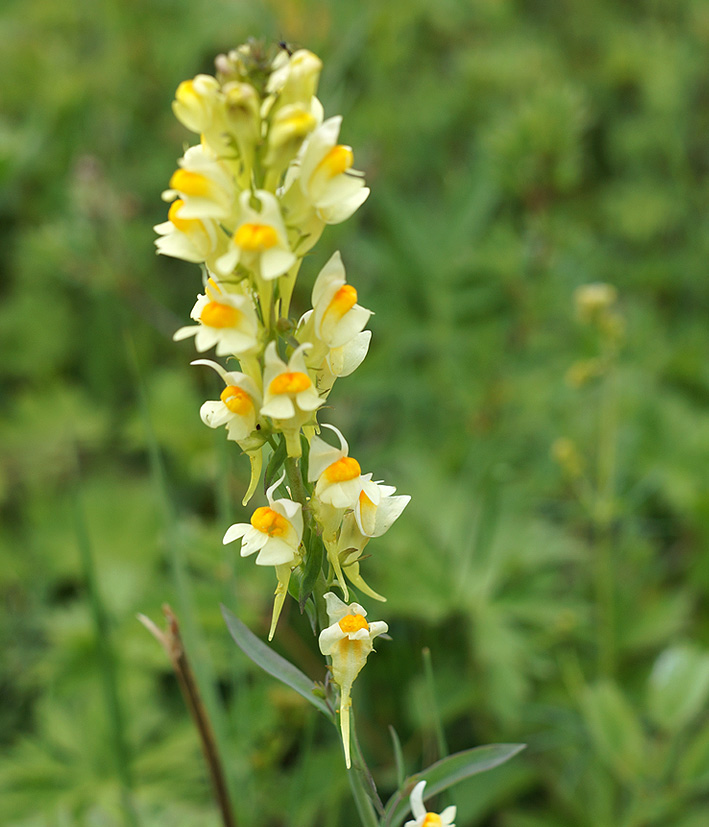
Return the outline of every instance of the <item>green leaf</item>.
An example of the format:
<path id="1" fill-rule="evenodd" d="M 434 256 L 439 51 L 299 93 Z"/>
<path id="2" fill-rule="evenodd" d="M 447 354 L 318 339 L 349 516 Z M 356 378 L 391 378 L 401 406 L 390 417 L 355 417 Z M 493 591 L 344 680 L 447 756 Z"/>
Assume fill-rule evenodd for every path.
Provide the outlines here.
<path id="1" fill-rule="evenodd" d="M 266 490 L 272 485 L 276 475 L 283 465 L 286 458 L 286 446 L 285 439 L 281 436 L 280 441 L 278 446 L 271 456 L 268 463 L 264 477 L 264 484 Z"/>
<path id="2" fill-rule="evenodd" d="M 397 786 L 402 788 L 405 778 L 405 765 L 401 743 L 398 734 L 393 726 L 389 724 L 389 730 L 392 741 L 394 753 L 397 776 Z"/>
<path id="3" fill-rule="evenodd" d="M 656 660 L 649 679 L 647 701 L 649 713 L 656 724 L 669 732 L 677 732 L 687 725 L 702 711 L 709 693 L 709 655 L 697 647 L 687 644 L 683 644 L 665 650 Z"/>
<path id="4" fill-rule="evenodd" d="M 309 545 L 302 578 L 300 582 L 300 590 L 298 599 L 301 615 L 304 610 L 305 604 L 313 589 L 322 568 L 324 553 L 324 548 L 322 540 L 320 536 L 313 532 Z"/>
<path id="5" fill-rule="evenodd" d="M 615 684 L 609 681 L 603 681 L 585 689 L 582 698 L 582 710 L 591 737 L 599 757 L 615 775 L 625 781 L 636 779 L 643 771 L 645 757 L 648 753 L 646 741 L 637 715 Z"/>
<path id="6" fill-rule="evenodd" d="M 696 736 L 689 744 L 678 765 L 677 774 L 680 780 L 696 789 L 701 790 L 709 788 L 709 726 L 704 725 L 699 731 Z"/>
<path id="7" fill-rule="evenodd" d="M 494 744 L 474 748 L 451 755 L 435 763 L 419 773 L 410 776 L 387 803 L 382 827 L 398 827 L 403 821 L 410 809 L 409 802 L 410 793 L 418 782 L 427 780 L 426 796 L 432 796 L 445 790 L 468 777 L 494 768 L 505 762 L 525 748 L 525 744 Z"/>
<path id="8" fill-rule="evenodd" d="M 707 812 L 704 806 L 699 807 L 691 812 L 683 814 L 678 821 L 673 822 L 673 827 L 706 827 L 707 821 Z"/>
<path id="9" fill-rule="evenodd" d="M 229 631 L 236 643 L 246 656 L 265 671 L 293 689 L 317 708 L 329 719 L 334 720 L 332 711 L 321 697 L 315 694 L 316 684 L 296 667 L 265 644 L 255 635 L 232 613 L 222 604 L 221 610 Z"/>

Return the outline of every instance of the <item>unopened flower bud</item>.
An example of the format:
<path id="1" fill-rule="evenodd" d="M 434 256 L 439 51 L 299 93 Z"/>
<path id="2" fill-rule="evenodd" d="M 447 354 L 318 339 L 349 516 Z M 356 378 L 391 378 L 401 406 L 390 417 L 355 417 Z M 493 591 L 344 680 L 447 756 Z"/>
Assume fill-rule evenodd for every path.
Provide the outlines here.
<path id="1" fill-rule="evenodd" d="M 218 78 L 223 85 L 231 81 L 244 81 L 263 71 L 263 65 L 265 58 L 262 48 L 253 42 L 240 45 L 237 49 L 230 50 L 227 54 L 221 54 L 214 60 Z"/>
<path id="2" fill-rule="evenodd" d="M 575 292 L 574 297 L 578 319 L 584 323 L 595 323 L 617 300 L 617 289 L 611 285 L 599 282 L 580 286 Z"/>
<path id="3" fill-rule="evenodd" d="M 567 475 L 572 478 L 578 478 L 583 474 L 584 464 L 583 458 L 579 452 L 573 440 L 566 437 L 560 437 L 554 441 L 551 449 L 551 453 L 553 458 Z"/>
<path id="4" fill-rule="evenodd" d="M 272 116 L 270 128 L 268 134 L 268 149 L 264 163 L 276 177 L 280 176 L 290 162 L 296 155 L 307 135 L 317 127 L 317 121 L 307 105 L 297 103 L 278 108 Z"/>
<path id="5" fill-rule="evenodd" d="M 594 358 L 593 359 L 581 360 L 576 362 L 567 370 L 565 378 L 568 385 L 574 388 L 579 388 L 585 385 L 590 381 L 602 375 L 605 368 L 604 364 L 600 359 Z"/>
<path id="6" fill-rule="evenodd" d="M 172 106 L 175 116 L 189 129 L 197 133 L 202 133 L 208 130 L 213 121 L 215 109 L 218 105 L 219 91 L 219 84 L 216 78 L 208 75 L 200 74 L 193 79 L 184 81 L 178 85 Z"/>
<path id="7" fill-rule="evenodd" d="M 320 74 L 322 67 L 322 61 L 310 51 L 302 49 L 295 52 L 286 63 L 280 66 L 272 73 L 268 86 L 270 92 L 280 92 L 279 101 L 281 105 L 296 103 L 308 104 L 316 93 Z"/>
<path id="8" fill-rule="evenodd" d="M 298 103 L 285 106 L 279 109 L 274 117 L 268 136 L 269 146 L 273 149 L 278 149 L 290 142 L 299 144 L 316 126 L 317 122 L 310 110 L 309 106 Z"/>
<path id="9" fill-rule="evenodd" d="M 238 82 L 229 82 L 223 88 L 225 99 L 225 118 L 228 129 L 238 138 L 245 138 L 251 142 L 258 137 L 260 118 L 259 114 L 260 104 L 258 93 L 251 84 Z"/>

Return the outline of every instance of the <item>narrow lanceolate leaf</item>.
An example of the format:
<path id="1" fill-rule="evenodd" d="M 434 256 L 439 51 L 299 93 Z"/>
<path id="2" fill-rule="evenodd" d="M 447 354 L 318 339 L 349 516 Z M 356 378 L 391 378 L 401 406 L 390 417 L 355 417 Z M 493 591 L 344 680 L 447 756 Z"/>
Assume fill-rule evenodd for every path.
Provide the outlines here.
<path id="1" fill-rule="evenodd" d="M 305 435 L 301 433 L 301 444 L 302 454 L 300 460 L 301 475 L 305 485 L 309 488 L 308 482 L 309 460 L 310 444 Z"/>
<path id="2" fill-rule="evenodd" d="M 393 726 L 389 725 L 389 730 L 393 745 L 397 778 L 397 784 L 400 788 L 404 785 L 405 777 L 405 765 L 401 743 L 398 734 Z"/>
<path id="3" fill-rule="evenodd" d="M 581 696 L 581 709 L 593 744 L 600 760 L 621 780 L 630 781 L 641 777 L 647 768 L 650 753 L 646 737 L 637 712 L 614 682 L 605 680 L 585 688 Z"/>
<path id="4" fill-rule="evenodd" d="M 329 718 L 333 720 L 333 713 L 321 696 L 314 694 L 316 690 L 316 684 L 295 666 L 270 648 L 255 635 L 232 613 L 222 605 L 222 613 L 230 633 L 238 646 L 252 661 L 268 673 L 296 691 Z"/>
<path id="5" fill-rule="evenodd" d="M 437 762 L 420 772 L 408 777 L 401 787 L 386 804 L 384 818 L 382 823 L 383 827 L 399 827 L 409 811 L 409 796 L 415 785 L 423 779 L 427 782 L 426 797 L 434 795 L 473 775 L 495 768 L 508 760 L 525 748 L 525 744 L 493 744 L 466 750 L 449 756 Z"/>

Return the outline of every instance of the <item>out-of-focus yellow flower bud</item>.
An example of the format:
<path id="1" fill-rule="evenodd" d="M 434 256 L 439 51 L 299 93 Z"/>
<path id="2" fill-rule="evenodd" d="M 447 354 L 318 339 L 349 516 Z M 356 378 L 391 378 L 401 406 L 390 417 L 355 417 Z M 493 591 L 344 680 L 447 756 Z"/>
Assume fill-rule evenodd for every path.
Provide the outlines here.
<path id="1" fill-rule="evenodd" d="M 215 111 L 219 104 L 220 89 L 218 81 L 212 76 L 201 74 L 190 80 L 184 81 L 178 85 L 172 107 L 175 115 L 181 123 L 194 132 L 201 133 L 208 131 L 215 117 Z"/>
<path id="2" fill-rule="evenodd" d="M 268 72 L 268 58 L 262 46 L 255 42 L 249 42 L 229 51 L 228 54 L 221 54 L 216 57 L 215 64 L 218 79 L 223 84 L 233 81 L 242 81 Z"/>
<path id="3" fill-rule="evenodd" d="M 228 130 L 234 134 L 236 138 L 253 142 L 258 138 L 260 121 L 260 101 L 257 91 L 251 84 L 238 82 L 231 82 L 224 85 L 223 90 L 225 101 L 225 120 Z"/>
<path id="4" fill-rule="evenodd" d="M 603 361 L 597 358 L 582 360 L 576 362 L 567 370 L 565 378 L 568 385 L 574 388 L 580 388 L 592 380 L 602 376 L 605 371 L 606 367 Z"/>
<path id="5" fill-rule="evenodd" d="M 299 143 L 317 126 L 317 121 L 311 111 L 311 107 L 300 104 L 291 104 L 280 109 L 275 116 L 268 135 L 269 146 L 273 148 L 280 148 L 286 143 L 295 141 Z"/>
<path id="6" fill-rule="evenodd" d="M 551 452 L 553 458 L 567 475 L 572 478 L 577 478 L 583 475 L 584 467 L 584 461 L 575 444 L 572 440 L 566 437 L 560 437 L 553 442 Z"/>
<path id="7" fill-rule="evenodd" d="M 271 123 L 268 133 L 268 149 L 264 163 L 270 169 L 277 180 L 289 163 L 296 155 L 307 135 L 315 129 L 318 123 L 309 106 L 299 103 L 295 103 L 278 108 L 271 119 Z"/>
<path id="8" fill-rule="evenodd" d="M 300 103 L 308 105 L 316 93 L 323 62 L 313 53 L 303 48 L 293 53 L 287 61 L 282 59 L 282 64 L 276 66 L 269 80 L 268 87 L 268 92 L 279 92 L 279 107 L 294 103 Z"/>
<path id="9" fill-rule="evenodd" d="M 581 322 L 589 324 L 597 323 L 600 317 L 606 314 L 609 309 L 617 302 L 617 289 L 611 285 L 599 282 L 583 285 L 575 290 L 574 299 L 578 317 Z"/>

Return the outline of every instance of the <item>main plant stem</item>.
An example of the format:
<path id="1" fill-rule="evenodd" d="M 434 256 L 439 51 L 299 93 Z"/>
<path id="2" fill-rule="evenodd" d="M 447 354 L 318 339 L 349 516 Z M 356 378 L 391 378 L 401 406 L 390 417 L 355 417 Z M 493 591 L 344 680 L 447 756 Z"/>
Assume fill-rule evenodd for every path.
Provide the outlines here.
<path id="1" fill-rule="evenodd" d="M 370 770 L 366 763 L 362 754 L 357 736 L 354 715 L 350 708 L 351 737 L 350 742 L 352 754 L 352 767 L 347 772 L 348 779 L 358 812 L 363 827 L 378 827 L 379 821 L 377 810 L 383 816 L 384 810 L 380 799 Z"/>
<path id="2" fill-rule="evenodd" d="M 600 411 L 599 444 L 596 494 L 593 517 L 594 526 L 595 577 L 596 599 L 598 614 L 598 674 L 603 677 L 612 677 L 615 671 L 615 634 L 614 571 L 612 526 L 614 511 L 617 423 L 617 392 L 614 353 L 609 353 L 608 358 L 608 370 L 603 382 Z"/>

